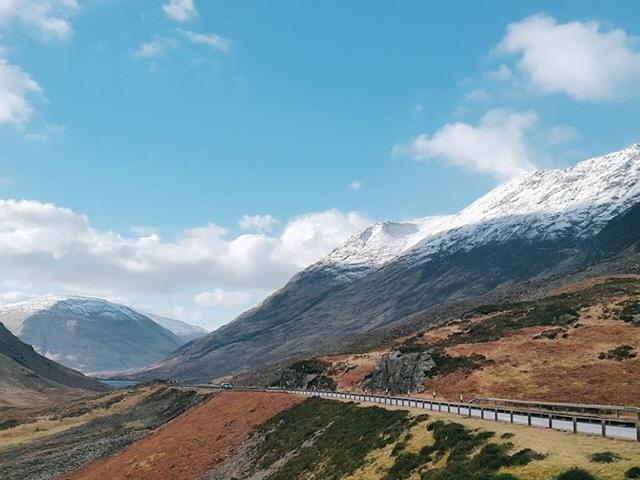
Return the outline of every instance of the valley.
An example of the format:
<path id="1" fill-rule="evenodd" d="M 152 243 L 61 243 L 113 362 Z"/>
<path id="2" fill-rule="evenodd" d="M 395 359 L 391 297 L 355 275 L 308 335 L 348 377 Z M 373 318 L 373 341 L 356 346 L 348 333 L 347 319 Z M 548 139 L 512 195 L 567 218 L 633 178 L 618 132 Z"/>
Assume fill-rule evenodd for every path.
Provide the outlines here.
<path id="1" fill-rule="evenodd" d="M 9 479 L 74 480 L 122 479 L 149 480 L 307 480 L 314 478 L 341 480 L 602 480 L 640 477 L 640 452 L 634 439 L 637 410 L 614 407 L 637 407 L 640 384 L 640 188 L 640 146 L 634 144 L 625 150 L 587 160 L 565 170 L 538 171 L 507 182 L 456 214 L 397 223 L 383 222 L 365 228 L 319 261 L 294 275 L 282 289 L 211 334 L 178 321 L 93 297 L 46 297 L 0 306 L 0 370 L 7 373 L 0 377 L 0 477 Z M 471 404 L 470 416 L 364 401 L 370 393 Z M 483 409 L 499 403 L 518 407 L 515 423 L 482 421 Z M 554 428 L 578 412 L 577 434 L 536 427 L 551 414 Z M 366 398 L 328 398 L 289 393 L 301 389 L 312 392 L 359 392 Z M 88 375 L 98 373 L 117 382 L 142 382 L 114 391 Z M 540 407 L 536 402 L 578 404 L 571 413 L 557 405 Z M 609 438 L 597 437 L 603 417 Z M 534 427 L 525 426 L 529 410 L 534 410 Z"/>
<path id="2" fill-rule="evenodd" d="M 196 479 L 222 480 L 237 479 L 302 480 L 310 477 L 338 480 L 398 480 L 402 479 L 481 480 L 549 480 L 571 472 L 582 471 L 580 479 L 620 479 L 640 466 L 640 452 L 635 442 L 614 440 L 478 419 L 416 408 L 332 400 L 275 392 L 224 391 L 206 394 L 159 384 L 151 384 L 110 394 L 91 401 L 96 411 L 77 415 L 73 409 L 88 407 L 90 403 L 74 404 L 47 414 L 32 412 L 35 424 L 25 418 L 25 424 L 3 430 L 0 439 L 0 470 L 6 478 L 61 478 L 70 480 L 125 479 L 187 480 Z M 46 451 L 47 468 L 38 465 L 36 458 Z M 89 435 L 93 440 L 95 448 L 82 447 Z M 180 408 L 169 408 L 179 399 Z"/>

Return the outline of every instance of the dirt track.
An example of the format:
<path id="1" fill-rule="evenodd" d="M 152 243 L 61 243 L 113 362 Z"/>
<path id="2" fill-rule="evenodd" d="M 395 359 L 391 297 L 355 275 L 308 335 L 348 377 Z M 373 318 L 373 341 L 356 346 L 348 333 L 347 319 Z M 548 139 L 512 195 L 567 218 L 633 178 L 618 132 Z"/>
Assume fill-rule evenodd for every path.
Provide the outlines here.
<path id="1" fill-rule="evenodd" d="M 150 480 L 191 480 L 197 478 L 230 456 L 234 449 L 241 445 L 253 429 L 278 413 L 302 401 L 306 398 L 277 393 L 255 392 L 225 392 L 216 396 L 208 402 L 177 418 L 156 432 L 139 441 L 117 455 L 94 462 L 63 478 L 67 480 L 117 480 L 121 479 Z"/>

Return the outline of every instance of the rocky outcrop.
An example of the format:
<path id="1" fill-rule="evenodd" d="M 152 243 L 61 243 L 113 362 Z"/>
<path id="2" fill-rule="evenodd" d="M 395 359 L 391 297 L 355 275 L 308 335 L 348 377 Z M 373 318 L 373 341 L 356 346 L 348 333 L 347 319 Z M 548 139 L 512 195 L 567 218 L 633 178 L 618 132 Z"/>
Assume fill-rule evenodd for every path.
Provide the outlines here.
<path id="1" fill-rule="evenodd" d="M 279 379 L 274 386 L 286 389 L 299 389 L 325 391 L 332 391 L 336 389 L 336 385 L 334 381 L 324 373 L 328 365 L 318 360 L 312 360 L 306 360 L 298 361 L 282 371 Z"/>
<path id="2" fill-rule="evenodd" d="M 383 355 L 373 371 L 363 382 L 363 388 L 374 391 L 386 391 L 397 394 L 411 392 L 420 392 L 424 391 L 424 385 L 430 373 L 437 368 L 436 362 L 428 352 L 423 352 L 403 353 L 399 351 L 394 351 L 387 354 Z"/>

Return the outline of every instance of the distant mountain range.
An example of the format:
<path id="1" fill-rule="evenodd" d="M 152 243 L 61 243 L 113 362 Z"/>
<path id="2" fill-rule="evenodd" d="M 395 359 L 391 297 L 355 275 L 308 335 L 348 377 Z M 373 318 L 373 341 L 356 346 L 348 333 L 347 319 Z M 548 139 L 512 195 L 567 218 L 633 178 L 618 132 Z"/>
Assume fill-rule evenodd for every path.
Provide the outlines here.
<path id="1" fill-rule="evenodd" d="M 0 306 L 0 322 L 24 342 L 34 347 L 37 352 L 53 360 L 86 373 L 114 371 L 143 367 L 163 358 L 188 341 L 206 333 L 203 329 L 169 318 L 140 313 L 128 307 L 97 298 L 81 297 L 60 297 L 48 296 L 33 300 Z"/>
<path id="2" fill-rule="evenodd" d="M 185 343 L 202 336 L 206 335 L 208 331 L 198 326 L 192 325 L 185 322 L 168 317 L 146 312 L 140 312 L 162 327 L 168 330 L 181 339 Z"/>
<path id="3" fill-rule="evenodd" d="M 86 377 L 79 372 L 63 366 L 38 354 L 33 348 L 21 341 L 0 324 L 0 406 L 35 406 L 55 401 L 107 390 L 106 386 L 97 380 Z"/>
<path id="4" fill-rule="evenodd" d="M 590 159 L 563 170 L 542 170 L 515 178 L 501 185 L 458 213 L 400 223 L 390 222 L 376 223 L 351 238 L 320 261 L 297 274 L 280 290 L 227 325 L 180 348 L 163 361 L 138 373 L 137 378 L 167 377 L 190 381 L 206 381 L 213 377 L 253 370 L 293 357 L 310 356 L 364 336 L 375 336 L 421 312 L 484 296 L 528 282 L 577 271 L 624 253 L 640 239 L 640 145 L 636 144 L 621 151 Z M 623 269 L 639 267 L 623 262 Z"/>

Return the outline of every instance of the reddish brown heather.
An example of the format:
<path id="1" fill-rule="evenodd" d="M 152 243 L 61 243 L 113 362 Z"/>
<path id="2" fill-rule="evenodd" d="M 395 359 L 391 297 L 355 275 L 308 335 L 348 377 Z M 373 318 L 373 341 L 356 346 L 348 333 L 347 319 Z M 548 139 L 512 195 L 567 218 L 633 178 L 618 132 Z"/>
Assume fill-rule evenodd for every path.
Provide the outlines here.
<path id="1" fill-rule="evenodd" d="M 195 479 L 229 457 L 237 447 L 243 443 L 254 428 L 279 413 L 303 401 L 304 397 L 276 393 L 254 392 L 224 392 L 172 421 L 157 431 L 135 443 L 117 455 L 96 461 L 63 478 L 67 480 L 125 480 L 188 480 Z"/>

